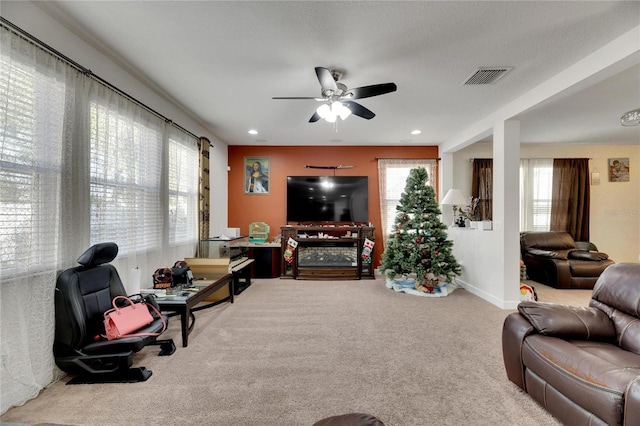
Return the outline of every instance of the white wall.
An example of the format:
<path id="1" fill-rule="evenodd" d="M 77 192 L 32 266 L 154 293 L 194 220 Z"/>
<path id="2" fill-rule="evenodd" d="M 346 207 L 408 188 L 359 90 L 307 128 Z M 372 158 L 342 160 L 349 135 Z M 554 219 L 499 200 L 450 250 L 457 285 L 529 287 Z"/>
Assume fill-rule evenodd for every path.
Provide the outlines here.
<path id="1" fill-rule="evenodd" d="M 611 258 L 617 262 L 640 262 L 640 145 L 617 145 L 611 146 L 595 145 L 521 144 L 521 158 L 590 158 L 590 171 L 597 169 L 600 173 L 601 181 L 600 185 L 591 185 L 591 206 L 590 227 L 591 241 L 602 251 L 608 253 Z M 453 154 L 454 178 L 454 187 L 461 189 L 464 194 L 471 194 L 472 163 L 468 160 L 475 158 L 492 158 L 492 144 L 476 143 Z M 630 181 L 613 183 L 607 180 L 608 158 L 621 158 L 630 158 Z"/>
<path id="2" fill-rule="evenodd" d="M 504 231 L 491 230 L 477 230 L 469 228 L 458 228 L 452 227 L 448 229 L 449 240 L 453 242 L 453 254 L 461 266 L 461 274 L 456 278 L 456 282 L 470 292 L 503 309 L 514 309 L 519 301 L 515 296 L 507 299 L 503 296 L 507 286 L 502 276 L 497 270 L 503 267 L 501 256 L 503 252 Z M 514 281 L 512 291 L 516 292 L 519 287 L 519 281 Z"/>
<path id="3" fill-rule="evenodd" d="M 218 139 L 190 114 L 167 95 L 158 91 L 147 82 L 135 77 L 118 65 L 116 60 L 110 59 L 105 53 L 98 51 L 31 2 L 21 1 L 3 1 L 0 11 L 2 17 L 29 33 L 113 85 L 192 133 L 209 138 L 214 147 L 210 152 L 211 202 L 211 233 L 218 235 L 227 227 L 227 173 L 228 153 L 227 144 Z"/>

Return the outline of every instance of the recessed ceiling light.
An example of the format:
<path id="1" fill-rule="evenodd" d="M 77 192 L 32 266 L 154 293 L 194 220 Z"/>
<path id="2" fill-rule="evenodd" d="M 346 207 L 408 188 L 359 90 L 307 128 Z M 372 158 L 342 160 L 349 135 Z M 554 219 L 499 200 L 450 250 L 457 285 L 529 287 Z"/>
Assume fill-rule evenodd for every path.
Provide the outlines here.
<path id="1" fill-rule="evenodd" d="M 254 129 L 252 129 L 247 132 L 252 135 L 257 135 L 258 133 L 258 131 Z"/>
<path id="2" fill-rule="evenodd" d="M 410 133 L 413 135 L 416 135 L 421 134 L 421 130 L 414 130 Z"/>

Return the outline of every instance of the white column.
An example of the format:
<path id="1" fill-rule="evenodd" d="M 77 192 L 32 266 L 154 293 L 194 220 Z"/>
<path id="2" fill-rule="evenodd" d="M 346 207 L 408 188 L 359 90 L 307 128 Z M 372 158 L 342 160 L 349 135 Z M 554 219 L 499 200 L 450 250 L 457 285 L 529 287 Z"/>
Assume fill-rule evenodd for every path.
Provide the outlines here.
<path id="1" fill-rule="evenodd" d="M 499 246 L 503 253 L 495 253 L 501 261 L 502 280 L 504 308 L 509 308 L 515 306 L 519 300 L 519 285 L 520 281 L 519 270 L 519 171 L 520 149 L 520 122 L 516 120 L 500 121 L 494 126 L 493 149 L 493 226 L 494 232 L 498 233 L 502 242 Z"/>

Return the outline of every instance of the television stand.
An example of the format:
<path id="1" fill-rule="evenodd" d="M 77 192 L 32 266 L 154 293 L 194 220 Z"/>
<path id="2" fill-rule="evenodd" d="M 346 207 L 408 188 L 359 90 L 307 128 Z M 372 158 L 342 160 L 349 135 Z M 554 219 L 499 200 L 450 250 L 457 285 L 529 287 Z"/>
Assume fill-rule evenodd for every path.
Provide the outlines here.
<path id="1" fill-rule="evenodd" d="M 318 224 L 310 225 L 285 226 L 281 227 L 282 240 L 281 253 L 285 253 L 290 238 L 297 242 L 297 246 L 294 251 L 290 263 L 281 255 L 281 277 L 286 278 L 319 280 L 374 279 L 373 260 L 373 250 L 370 254 L 369 263 L 361 258 L 366 239 L 373 241 L 375 228 L 370 226 Z"/>

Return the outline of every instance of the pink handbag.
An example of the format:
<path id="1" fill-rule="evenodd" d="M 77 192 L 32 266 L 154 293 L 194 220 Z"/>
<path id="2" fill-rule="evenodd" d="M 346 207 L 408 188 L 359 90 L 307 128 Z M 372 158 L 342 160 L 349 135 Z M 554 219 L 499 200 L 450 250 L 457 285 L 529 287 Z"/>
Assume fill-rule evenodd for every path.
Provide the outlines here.
<path id="1" fill-rule="evenodd" d="M 151 336 L 159 336 L 166 328 L 166 321 L 159 311 L 153 306 L 142 302 L 138 303 L 134 303 L 131 299 L 125 296 L 115 296 L 112 302 L 113 308 L 104 313 L 104 323 L 107 340 L 113 340 L 126 337 Z M 155 333 L 132 333 L 150 324 L 154 320 L 149 310 L 149 306 L 155 311 L 161 319 L 163 324 L 163 328 L 161 332 Z M 115 304 L 118 299 L 127 300 L 130 305 L 119 307 Z"/>

